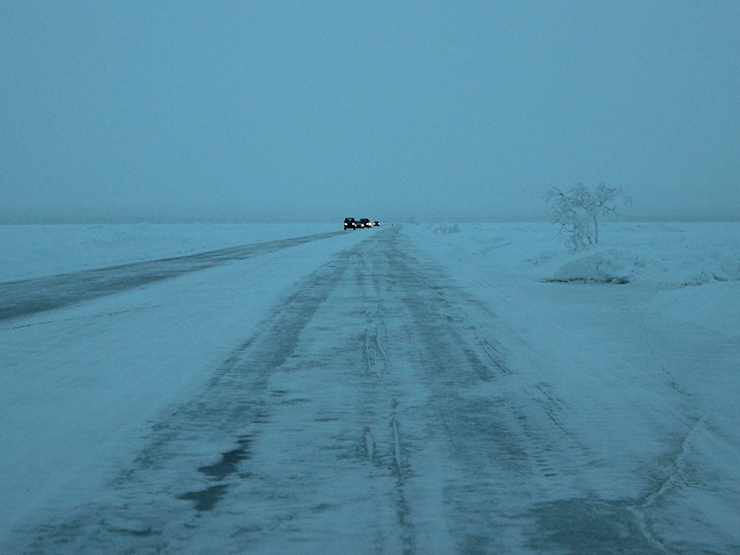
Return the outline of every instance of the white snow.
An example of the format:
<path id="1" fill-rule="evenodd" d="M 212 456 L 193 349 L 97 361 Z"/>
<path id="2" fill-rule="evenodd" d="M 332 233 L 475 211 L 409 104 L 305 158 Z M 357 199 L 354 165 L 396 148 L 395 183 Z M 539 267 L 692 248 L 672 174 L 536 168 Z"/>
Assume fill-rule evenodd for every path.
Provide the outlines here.
<path id="1" fill-rule="evenodd" d="M 686 501 L 670 509 L 675 522 L 704 522 L 703 526 L 687 527 L 672 541 L 705 541 L 721 552 L 719 537 L 726 545 L 740 546 L 740 428 L 736 425 L 740 407 L 740 223 L 625 223 L 606 226 L 600 246 L 577 253 L 565 251 L 553 228 L 545 224 L 458 224 L 459 233 L 439 233 L 446 225 L 417 226 L 406 230 L 427 253 L 437 259 L 475 298 L 484 299 L 497 316 L 493 325 L 499 340 L 507 349 L 512 364 L 523 372 L 517 386 L 528 391 L 542 389 L 542 400 L 558 399 L 553 414 L 565 428 L 573 431 L 597 463 L 578 480 L 603 498 L 641 497 L 645 478 L 655 470 L 653 460 L 667 450 L 677 452 L 673 474 L 663 488 L 634 509 L 637 513 L 650 510 L 667 490 L 679 491 Z M 634 472 L 635 461 L 643 461 L 645 475 L 641 478 Z M 500 395 L 500 387 L 492 383 L 490 391 L 478 394 Z"/>
<path id="2" fill-rule="evenodd" d="M 565 429 L 572 430 L 593 462 L 577 480 L 606 498 L 641 498 L 630 510 L 646 514 L 671 489 L 685 501 L 666 508 L 679 521 L 698 522 L 675 541 L 722 537 L 722 545 L 740 545 L 740 500 L 740 429 L 737 425 L 740 404 L 740 223 L 623 223 L 604 226 L 600 246 L 577 253 L 566 252 L 553 226 L 546 224 L 459 224 L 406 226 L 402 231 L 416 246 L 446 269 L 457 284 L 496 314 L 492 321 L 471 323 L 494 331 L 516 375 L 507 383 L 493 382 L 465 395 L 486 397 L 526 391 Z M 46 500 L 61 493 L 82 504 L 119 462 L 136 454 L 143 444 L 142 433 L 161 410 L 191 397 L 234 350 L 255 331 L 272 306 L 295 283 L 376 230 L 347 234 L 228 264 L 93 301 L 0 324 L 0 474 L 5 477 L 0 494 L 0 539 L 22 520 L 45 507 Z M 242 244 L 330 231 L 338 226 L 226 225 L 197 224 L 172 226 L 0 226 L 0 282 L 180 255 Z M 649 464 L 667 451 L 674 454 L 672 475 L 649 496 L 642 488 L 646 482 L 663 480 Z M 363 435 L 368 453 L 374 450 L 373 435 Z M 568 496 L 571 485 L 553 484 Z M 635 474 L 635 460 L 645 465 Z"/>
<path id="3" fill-rule="evenodd" d="M 146 424 L 163 407 L 193 393 L 263 319 L 272 302 L 293 284 L 362 236 L 350 235 L 303 245 L 195 273 L 55 311 L 39 313 L 23 319 L 0 322 L 0 475 L 13 477 L 0 489 L 0 536 L 44 498 L 67 486 L 83 492 L 105 478 L 105 472 L 117 458 L 138 448 L 136 438 Z M 336 230 L 337 226 L 325 225 L 150 225 L 0 226 L 0 243 L 3 247 L 1 282 L 195 253 L 219 248 Z"/>
<path id="4" fill-rule="evenodd" d="M 668 310 L 675 316 L 730 333 L 740 333 L 740 313 L 737 295 L 740 278 L 740 223 L 613 223 L 605 225 L 601 244 L 580 252 L 567 251 L 552 224 L 437 224 L 410 228 L 428 243 L 427 229 L 436 240 L 430 248 L 434 250 L 443 247 L 448 256 L 466 261 L 461 269 L 466 273 L 498 273 L 505 269 L 505 275 L 530 284 L 536 282 L 611 283 L 631 283 L 627 290 L 649 291 L 655 298 L 655 307 Z"/>
<path id="5" fill-rule="evenodd" d="M 180 256 L 250 243 L 309 235 L 320 232 L 337 230 L 337 226 L 330 224 L 253 224 L 249 225 L 200 223 L 194 224 L 143 224 L 111 225 L 0 225 L 0 282 L 31 278 L 176 256 Z"/>

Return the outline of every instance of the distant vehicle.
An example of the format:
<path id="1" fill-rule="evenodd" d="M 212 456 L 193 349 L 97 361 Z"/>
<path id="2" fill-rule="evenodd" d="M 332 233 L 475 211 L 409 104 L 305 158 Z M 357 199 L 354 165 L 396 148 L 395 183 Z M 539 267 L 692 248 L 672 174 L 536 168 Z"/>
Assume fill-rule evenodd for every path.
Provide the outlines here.
<path id="1" fill-rule="evenodd" d="M 362 229 L 371 228 L 375 226 L 379 226 L 381 224 L 377 221 L 373 222 L 367 218 L 363 218 L 356 220 L 353 218 L 345 218 L 344 223 L 344 229 Z"/>

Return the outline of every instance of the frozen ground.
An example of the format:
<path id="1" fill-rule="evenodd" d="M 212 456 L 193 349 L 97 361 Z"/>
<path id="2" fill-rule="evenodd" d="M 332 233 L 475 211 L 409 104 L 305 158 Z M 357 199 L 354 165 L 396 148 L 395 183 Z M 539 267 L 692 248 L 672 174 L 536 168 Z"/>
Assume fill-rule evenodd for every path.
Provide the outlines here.
<path id="1" fill-rule="evenodd" d="M 255 224 L 251 225 L 198 223 L 186 225 L 177 224 L 167 225 L 153 224 L 119 225 L 21 225 L 0 226 L 0 281 L 19 280 L 124 264 L 192 254 L 223 248 L 294 237 L 335 230 L 337 226 L 326 224 Z"/>
<path id="2" fill-rule="evenodd" d="M 740 224 L 611 224 L 603 230 L 603 246 L 578 254 L 565 254 L 553 228 L 546 224 L 416 225 L 334 233 L 334 226 L 0 226 L 0 473 L 0 551 L 4 553 L 740 553 L 740 379 Z"/>

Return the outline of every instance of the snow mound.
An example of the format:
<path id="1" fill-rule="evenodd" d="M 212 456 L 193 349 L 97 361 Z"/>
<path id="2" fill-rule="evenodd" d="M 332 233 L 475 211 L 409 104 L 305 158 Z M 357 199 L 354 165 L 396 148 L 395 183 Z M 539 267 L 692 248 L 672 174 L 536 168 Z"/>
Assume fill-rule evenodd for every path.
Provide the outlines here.
<path id="1" fill-rule="evenodd" d="M 434 234 L 436 235 L 440 234 L 443 235 L 447 235 L 453 233 L 460 233 L 460 230 L 458 224 L 452 225 L 444 225 L 434 228 Z"/>
<path id="2" fill-rule="evenodd" d="M 713 282 L 740 281 L 740 257 L 715 253 L 715 256 L 705 256 L 697 257 L 692 273 L 684 279 L 683 285 L 688 286 L 693 286 L 702 285 Z"/>
<path id="3" fill-rule="evenodd" d="M 596 252 L 588 251 L 568 256 L 569 260 L 564 262 L 553 256 L 549 265 L 550 273 L 541 281 L 552 282 L 612 283 L 624 284 L 636 281 L 651 282 L 671 287 L 699 286 L 710 283 L 740 281 L 740 259 L 737 255 L 706 252 L 672 253 L 647 252 L 640 254 L 619 250 L 604 250 Z M 549 260 L 542 254 L 544 260 L 530 259 L 530 263 L 545 265 Z"/>
<path id="4" fill-rule="evenodd" d="M 630 257 L 614 252 L 598 252 L 593 254 L 588 254 L 570 261 L 559 267 L 554 273 L 552 277 L 542 280 L 548 282 L 575 282 L 598 283 L 609 283 L 624 284 L 632 281 L 634 272 L 630 271 L 630 266 L 634 268 L 638 262 L 637 257 Z"/>
<path id="5" fill-rule="evenodd" d="M 651 222 L 613 223 L 603 229 L 603 243 L 579 252 L 570 252 L 563 248 L 561 238 L 548 223 L 459 223 L 439 222 L 428 226 L 423 233 L 407 228 L 407 232 L 417 234 L 421 242 L 433 237 L 434 249 L 450 249 L 480 264 L 475 271 L 481 275 L 503 277 L 507 275 L 526 280 L 549 283 L 639 284 L 671 289 L 715 284 L 740 282 L 740 222 L 709 222 L 679 223 Z"/>

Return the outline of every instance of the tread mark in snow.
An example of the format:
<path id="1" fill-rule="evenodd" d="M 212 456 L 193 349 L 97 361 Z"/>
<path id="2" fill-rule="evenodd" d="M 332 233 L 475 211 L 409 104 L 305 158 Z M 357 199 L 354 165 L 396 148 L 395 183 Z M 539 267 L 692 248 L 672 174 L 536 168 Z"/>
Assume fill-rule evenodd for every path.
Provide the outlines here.
<path id="1" fill-rule="evenodd" d="M 480 337 L 477 333 L 474 332 L 479 344 L 484 352 L 495 366 L 499 368 L 503 372 L 507 374 L 511 374 L 511 371 L 505 366 L 501 360 L 502 357 L 500 351 L 484 337 Z"/>
<path id="2" fill-rule="evenodd" d="M 652 346 L 647 333 L 645 333 L 645 341 L 648 348 L 653 358 L 655 359 L 663 373 L 664 373 L 669 377 L 670 381 L 670 385 L 674 390 L 683 395 L 691 397 L 691 394 L 683 389 L 679 386 L 675 376 L 670 372 L 668 370 L 660 359 L 655 352 Z"/>
<path id="3" fill-rule="evenodd" d="M 402 465 L 401 448 L 400 439 L 398 431 L 398 426 L 394 417 L 391 421 L 391 425 L 393 437 L 394 459 L 396 470 L 400 475 L 402 471 Z"/>
<path id="4" fill-rule="evenodd" d="M 483 328 L 462 327 L 470 311 L 485 323 L 485 310 L 465 297 L 436 265 L 426 260 L 395 231 L 361 242 L 294 287 L 250 338 L 231 354 L 199 396 L 160 420 L 140 456 L 98 503 L 79 508 L 70 519 L 62 518 L 37 534 L 39 551 L 64 538 L 67 553 L 177 551 L 194 538 L 212 537 L 224 543 L 223 553 L 279 551 L 270 541 L 300 542 L 304 552 L 318 549 L 340 522 L 355 524 L 350 541 L 374 541 L 367 534 L 382 527 L 384 535 L 374 544 L 379 552 L 490 552 L 499 547 L 500 526 L 510 515 L 501 515 L 497 503 L 515 488 L 508 483 L 526 478 L 531 447 L 525 440 L 507 397 L 465 397 L 483 382 L 495 377 L 503 381 L 501 357 Z M 100 523 L 114 516 L 121 522 L 144 521 L 141 529 L 155 531 L 145 537 L 125 537 Z M 377 443 L 372 431 L 387 430 L 389 442 Z M 76 520 L 82 523 L 74 532 L 62 532 L 65 525 Z M 285 553 L 297 550 L 298 543 L 285 544 Z M 237 528 L 227 515 L 237 515 Z M 306 399 L 301 405 L 290 405 L 297 399 Z"/>
<path id="5" fill-rule="evenodd" d="M 165 413 L 160 421 L 153 425 L 146 446 L 128 468 L 112 479 L 100 501 L 81 505 L 35 528 L 19 529 L 16 538 L 30 549 L 46 553 L 108 553 L 161 551 L 173 538 L 165 539 L 166 531 L 181 542 L 203 526 L 204 520 L 196 517 L 214 511 L 232 490 L 244 489 L 242 478 L 249 478 L 250 474 L 238 474 L 240 464 L 251 458 L 262 428 L 271 424 L 270 414 L 274 407 L 266 397 L 271 375 L 293 362 L 291 357 L 298 345 L 300 335 L 341 279 L 348 266 L 349 251 L 344 251 L 298 284 L 264 321 L 257 331 L 228 357 L 199 395 L 176 410 Z M 219 461 L 202 465 L 202 442 L 207 438 L 237 443 L 237 447 L 221 452 Z M 145 521 L 146 536 L 127 534 L 128 541 L 120 537 L 125 526 L 109 527 L 108 520 L 127 523 Z M 182 493 L 182 482 L 198 482 L 198 475 L 205 476 L 207 481 L 204 488 Z M 181 504 L 173 505 L 167 498 L 193 502 L 195 513 L 184 511 Z"/>
<path id="6" fill-rule="evenodd" d="M 681 442 L 679 448 L 672 461 L 671 473 L 662 481 L 656 489 L 645 496 L 636 504 L 628 508 L 637 521 L 643 534 L 653 546 L 663 552 L 669 552 L 667 547 L 653 529 L 651 519 L 645 515 L 645 509 L 655 505 L 660 498 L 688 483 L 688 468 L 689 464 L 687 460 L 691 441 L 698 432 L 699 427 L 704 425 L 704 417 L 696 419 Z"/>
<path id="7" fill-rule="evenodd" d="M 372 434 L 369 428 L 366 428 L 364 435 L 366 451 L 367 457 L 370 462 L 372 462 L 374 457 L 374 439 Z"/>
<path id="8" fill-rule="evenodd" d="M 381 333 L 383 328 L 375 326 L 372 330 L 366 329 L 363 335 L 363 356 L 367 374 L 374 374 L 379 378 L 388 373 L 390 366 L 388 357 L 382 346 Z"/>

